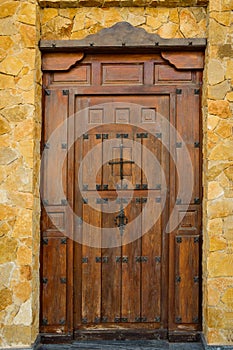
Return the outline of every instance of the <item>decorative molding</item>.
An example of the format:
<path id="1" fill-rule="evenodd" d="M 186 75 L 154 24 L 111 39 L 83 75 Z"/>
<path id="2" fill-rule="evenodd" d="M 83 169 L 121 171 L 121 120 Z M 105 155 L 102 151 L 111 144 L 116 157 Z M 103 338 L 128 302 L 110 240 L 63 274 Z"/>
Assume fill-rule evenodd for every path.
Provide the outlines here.
<path id="1" fill-rule="evenodd" d="M 202 6 L 207 6 L 210 0 L 135 0 L 77 0 L 38 0 L 40 7 L 46 7 L 65 8 L 72 7 L 70 8 L 83 7 L 130 7 L 134 6 L 139 7 L 146 7 L 144 6 L 153 7 L 161 6 L 166 7 L 179 7 Z"/>
<path id="2" fill-rule="evenodd" d="M 81 40 L 40 40 L 40 49 L 44 52 L 78 51 L 83 50 L 92 50 L 95 48 L 102 50 L 112 48 L 121 48 L 122 50 L 135 49 L 154 49 L 152 51 L 164 49 L 179 49 L 192 51 L 193 50 L 203 50 L 206 46 L 206 38 L 180 39 L 165 39 L 156 34 L 147 33 L 144 28 L 137 28 L 126 22 L 119 22 L 111 27 L 100 30 L 97 34 L 92 34 Z"/>
<path id="3" fill-rule="evenodd" d="M 44 54 L 42 64 L 42 70 L 45 71 L 53 70 L 54 71 L 68 70 L 69 69 L 78 62 L 82 60 L 84 56 L 84 52 L 78 53 L 80 52 L 70 53 L 61 53 L 57 52 L 59 53 L 48 53 Z"/>
<path id="4" fill-rule="evenodd" d="M 166 51 L 168 52 L 163 52 L 162 51 L 161 56 L 171 64 L 175 66 L 178 69 L 189 69 L 187 70 L 194 69 L 203 69 L 204 67 L 204 52 L 181 52 L 179 53 Z"/>

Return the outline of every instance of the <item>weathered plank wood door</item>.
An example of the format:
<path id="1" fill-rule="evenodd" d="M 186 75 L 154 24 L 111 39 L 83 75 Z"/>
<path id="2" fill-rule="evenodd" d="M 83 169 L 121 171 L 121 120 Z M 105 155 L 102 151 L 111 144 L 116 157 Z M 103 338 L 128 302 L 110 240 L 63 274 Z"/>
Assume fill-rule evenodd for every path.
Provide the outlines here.
<path id="1" fill-rule="evenodd" d="M 78 63 L 83 54 L 60 54 L 59 66 L 53 53 L 44 56 L 44 94 L 42 196 L 44 206 L 42 216 L 41 289 L 41 332 L 79 338 L 86 337 L 135 336 L 164 337 L 176 334 L 193 336 L 201 329 L 200 298 L 201 197 L 200 108 L 201 67 L 192 66 L 193 53 L 180 70 L 169 63 L 175 57 L 182 66 L 182 55 L 173 52 L 164 59 L 161 54 L 88 54 Z M 70 59 L 73 64 L 66 65 Z"/>

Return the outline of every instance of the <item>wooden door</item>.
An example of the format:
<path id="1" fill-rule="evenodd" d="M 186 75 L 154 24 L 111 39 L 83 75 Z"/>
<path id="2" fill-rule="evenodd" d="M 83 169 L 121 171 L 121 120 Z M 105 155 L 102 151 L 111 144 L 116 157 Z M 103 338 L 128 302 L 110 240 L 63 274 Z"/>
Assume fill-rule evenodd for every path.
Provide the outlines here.
<path id="1" fill-rule="evenodd" d="M 79 63 L 67 70 L 56 70 L 56 66 L 44 74 L 44 136 L 42 184 L 42 195 L 44 207 L 42 218 L 41 321 L 41 331 L 78 338 L 87 337 L 126 337 L 144 335 L 148 337 L 173 337 L 176 333 L 193 339 L 201 328 L 200 299 L 200 287 L 201 207 L 200 102 L 201 72 L 199 68 L 179 70 L 170 65 L 160 54 L 128 55 L 89 54 Z M 48 55 L 43 62 L 53 61 L 53 57 Z M 196 178 L 192 185 L 192 177 Z"/>

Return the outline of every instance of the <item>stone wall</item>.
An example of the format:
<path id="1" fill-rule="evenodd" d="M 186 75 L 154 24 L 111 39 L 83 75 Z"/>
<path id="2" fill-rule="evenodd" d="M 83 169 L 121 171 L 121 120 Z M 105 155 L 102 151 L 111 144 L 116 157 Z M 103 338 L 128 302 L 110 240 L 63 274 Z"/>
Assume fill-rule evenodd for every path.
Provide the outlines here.
<path id="1" fill-rule="evenodd" d="M 208 27 L 207 31 L 208 43 L 206 55 L 206 66 L 204 80 L 203 114 L 204 118 L 204 170 L 203 174 L 204 196 L 203 226 L 204 236 L 203 267 L 204 273 L 204 333 L 209 344 L 233 344 L 233 119 L 232 115 L 233 109 L 233 94 L 232 90 L 233 82 L 233 0 L 210 0 L 208 12 Z"/>
<path id="2" fill-rule="evenodd" d="M 42 39 L 80 39 L 86 36 L 97 32 L 104 28 L 109 27 L 118 22 L 122 21 L 126 21 L 130 23 L 134 26 L 143 28 L 150 33 L 156 33 L 165 38 L 200 37 L 206 37 L 206 11 L 204 7 L 174 8 L 124 7 L 102 8 L 83 7 L 85 8 L 68 8 L 70 9 L 45 8 L 41 10 L 41 35 Z"/>
<path id="3" fill-rule="evenodd" d="M 39 15 L 36 0 L 26 1 L 6 1 L 2 0 L 0 6 L 0 204 L 0 276 L 0 347 L 10 346 L 29 345 L 35 340 L 38 332 L 39 288 L 38 264 L 39 238 L 39 194 L 38 183 L 40 127 L 41 89 L 40 55 L 37 45 L 39 37 Z"/>
<path id="4" fill-rule="evenodd" d="M 41 130 L 41 86 L 40 55 L 37 45 L 39 39 L 78 39 L 123 20 L 166 38 L 181 37 L 208 37 L 204 77 L 203 112 L 203 125 L 204 141 L 203 145 L 204 165 L 203 179 L 204 193 L 203 227 L 204 239 L 203 262 L 203 319 L 204 333 L 209 344 L 233 344 L 233 159 L 232 115 L 233 99 L 233 50 L 232 46 L 233 30 L 233 0 L 210 0 L 208 10 L 200 6 L 207 4 L 206 0 L 54 0 L 38 0 L 42 8 L 38 8 L 36 0 L 22 0 L 18 1 L 2 0 L 0 6 L 0 218 L 0 272 L 1 276 L 0 285 L 0 347 L 30 345 L 35 340 L 38 333 L 39 291 L 38 261 L 39 253 L 39 222 L 40 218 L 38 173 L 40 156 L 39 145 Z M 90 7 L 104 5 L 105 7 Z M 156 5 L 164 6 L 155 8 Z"/>

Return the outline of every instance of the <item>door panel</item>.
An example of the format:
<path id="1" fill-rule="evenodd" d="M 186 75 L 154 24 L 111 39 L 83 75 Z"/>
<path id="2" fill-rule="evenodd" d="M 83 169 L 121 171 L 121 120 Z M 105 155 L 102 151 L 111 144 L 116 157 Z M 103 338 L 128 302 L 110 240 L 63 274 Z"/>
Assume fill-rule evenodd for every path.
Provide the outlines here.
<path id="1" fill-rule="evenodd" d="M 158 54 L 137 55 L 133 54 L 87 54 L 83 60 L 67 71 L 45 73 L 44 78 L 45 93 L 44 102 L 44 130 L 43 139 L 45 146 L 43 152 L 42 196 L 44 204 L 42 219 L 42 241 L 48 242 L 42 245 L 41 331 L 63 334 L 89 334 L 93 331 L 98 332 L 134 329 L 138 331 L 142 329 L 170 333 L 195 332 L 201 330 L 200 297 L 201 197 L 200 81 L 202 71 L 192 70 L 180 71 L 171 66 Z M 191 173 L 195 180 L 193 187 L 187 169 L 187 160 L 183 149 L 189 152 Z M 172 213 L 178 225 L 170 233 L 166 226 Z M 50 136 L 57 129 L 57 138 L 54 142 Z M 66 120 L 68 127 L 56 129 Z M 59 244 L 67 236 L 66 244 Z M 61 177 L 62 185 L 57 182 Z M 179 132 L 174 134 L 173 128 Z M 192 192 L 189 200 L 190 187 Z M 75 214 L 72 218 L 71 209 Z"/>

